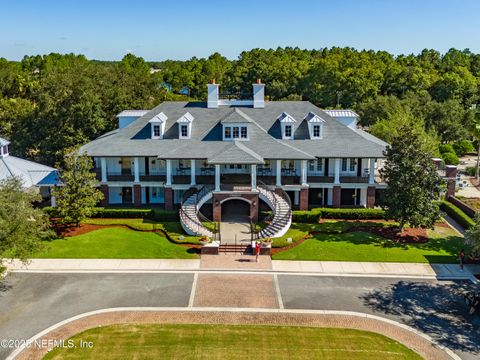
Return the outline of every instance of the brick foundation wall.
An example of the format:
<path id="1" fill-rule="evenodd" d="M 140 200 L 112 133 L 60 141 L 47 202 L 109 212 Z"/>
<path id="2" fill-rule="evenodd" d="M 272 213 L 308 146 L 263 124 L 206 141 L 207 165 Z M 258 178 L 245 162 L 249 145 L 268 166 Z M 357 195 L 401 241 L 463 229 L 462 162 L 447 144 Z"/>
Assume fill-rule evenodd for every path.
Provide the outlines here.
<path id="1" fill-rule="evenodd" d="M 308 210 L 309 193 L 309 189 L 307 188 L 300 190 L 300 198 L 299 209 L 302 210 Z"/>
<path id="2" fill-rule="evenodd" d="M 173 189 L 170 187 L 166 187 L 165 190 L 165 209 L 168 210 L 172 210 L 173 208 Z"/>
<path id="3" fill-rule="evenodd" d="M 375 187 L 371 186 L 370 185 L 367 189 L 367 194 L 366 207 L 369 208 L 373 208 L 375 204 Z"/>
<path id="4" fill-rule="evenodd" d="M 134 206 L 136 207 L 140 207 L 141 205 L 141 186 L 138 184 L 134 184 L 136 185 L 133 185 Z"/>
<path id="5" fill-rule="evenodd" d="M 476 211 L 471 207 L 465 203 L 454 196 L 449 196 L 448 199 L 448 201 L 459 208 L 469 216 L 473 218 L 475 217 L 476 213 Z"/>
<path id="6" fill-rule="evenodd" d="M 332 207 L 333 207 L 337 208 L 341 206 L 341 187 L 339 186 L 334 186 L 332 190 Z"/>
<path id="7" fill-rule="evenodd" d="M 100 185 L 100 191 L 103 193 L 104 197 L 101 201 L 101 205 L 102 207 L 106 207 L 108 206 L 109 198 L 109 189 L 108 185 L 104 184 Z"/>

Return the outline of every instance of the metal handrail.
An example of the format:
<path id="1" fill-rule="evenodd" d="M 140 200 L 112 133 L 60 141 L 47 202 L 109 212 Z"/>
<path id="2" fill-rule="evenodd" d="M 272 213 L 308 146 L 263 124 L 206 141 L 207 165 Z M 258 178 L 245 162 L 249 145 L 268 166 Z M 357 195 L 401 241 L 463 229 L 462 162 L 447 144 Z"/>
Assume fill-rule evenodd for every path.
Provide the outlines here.
<path id="1" fill-rule="evenodd" d="M 198 203 L 211 189 L 205 186 L 200 189 L 192 188 L 188 190 L 183 194 L 182 199 L 182 203 L 180 207 L 180 217 L 187 218 L 190 222 L 190 226 L 195 224 L 196 228 L 196 232 L 198 233 L 201 227 L 205 228 L 213 234 L 213 240 L 221 241 L 218 223 L 214 222 L 206 217 L 197 208 L 196 211 L 197 218 L 192 218 L 183 208 L 184 204 L 191 196 L 195 196 L 194 204 L 198 207 Z M 210 227 L 206 227 L 202 222 L 210 223 L 214 223 L 213 232 Z"/>

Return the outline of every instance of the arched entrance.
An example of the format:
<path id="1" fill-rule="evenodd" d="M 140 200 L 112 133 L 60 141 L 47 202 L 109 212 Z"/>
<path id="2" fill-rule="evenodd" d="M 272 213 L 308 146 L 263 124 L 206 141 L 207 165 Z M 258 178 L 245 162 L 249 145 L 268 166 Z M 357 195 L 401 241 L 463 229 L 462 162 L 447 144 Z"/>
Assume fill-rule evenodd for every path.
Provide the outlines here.
<path id="1" fill-rule="evenodd" d="M 250 223 L 250 203 L 243 199 L 232 199 L 230 200 L 226 200 L 222 203 L 221 216 L 221 222 L 231 222 Z"/>
<path id="2" fill-rule="evenodd" d="M 227 244 L 248 244 L 251 239 L 250 222 L 251 218 L 252 206 L 257 206 L 257 204 L 248 199 L 238 196 L 240 197 L 227 197 L 219 201 L 219 206 L 221 209 L 220 230 L 222 243 Z"/>

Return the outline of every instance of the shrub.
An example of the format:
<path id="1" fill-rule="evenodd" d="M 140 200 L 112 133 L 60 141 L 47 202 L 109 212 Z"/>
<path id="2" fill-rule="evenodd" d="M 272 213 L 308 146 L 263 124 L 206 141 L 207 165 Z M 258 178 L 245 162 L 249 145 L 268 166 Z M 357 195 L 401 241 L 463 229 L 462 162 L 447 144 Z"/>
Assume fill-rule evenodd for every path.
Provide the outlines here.
<path id="1" fill-rule="evenodd" d="M 439 146 L 439 151 L 441 154 L 450 153 L 455 153 L 455 151 L 452 145 L 450 144 L 442 144 L 440 145 Z"/>
<path id="2" fill-rule="evenodd" d="M 454 152 L 449 152 L 447 153 L 442 153 L 442 158 L 446 165 L 457 165 L 459 164 L 459 160 L 457 156 Z"/>
<path id="3" fill-rule="evenodd" d="M 471 176 L 475 176 L 476 168 L 474 167 L 466 167 L 465 172 L 466 175 Z"/>
<path id="4" fill-rule="evenodd" d="M 384 219 L 385 215 L 384 210 L 380 209 L 352 208 L 315 208 L 308 211 L 293 211 L 292 218 L 292 222 L 305 223 L 317 223 L 321 218 L 328 219 L 346 219 L 350 220 L 369 219 Z"/>
<path id="5" fill-rule="evenodd" d="M 160 222 L 174 222 L 178 221 L 178 212 L 173 210 L 154 209 L 146 208 L 100 208 L 95 208 L 95 215 L 92 217 L 101 218 L 138 218 L 154 220 Z M 47 207 L 43 209 L 49 217 L 57 217 L 58 215 L 57 208 Z"/>
<path id="6" fill-rule="evenodd" d="M 446 200 L 442 200 L 440 203 L 440 209 L 446 213 L 451 217 L 464 228 L 467 229 L 475 224 L 474 220 L 471 218 L 466 214 L 459 208 Z"/>
<path id="7" fill-rule="evenodd" d="M 468 140 L 462 140 L 453 144 L 453 149 L 454 147 L 455 153 L 459 156 L 463 156 L 469 153 L 473 153 L 475 152 L 475 148 L 473 146 L 472 142 Z"/>

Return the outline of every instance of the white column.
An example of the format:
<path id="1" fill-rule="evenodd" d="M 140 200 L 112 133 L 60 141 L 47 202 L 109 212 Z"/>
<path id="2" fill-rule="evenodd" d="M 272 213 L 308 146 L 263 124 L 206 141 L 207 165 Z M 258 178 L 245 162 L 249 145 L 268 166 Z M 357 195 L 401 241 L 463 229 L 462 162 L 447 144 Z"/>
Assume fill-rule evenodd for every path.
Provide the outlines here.
<path id="1" fill-rule="evenodd" d="M 172 172 L 171 161 L 172 160 L 168 159 L 166 161 L 166 186 L 171 186 L 172 184 Z"/>
<path id="2" fill-rule="evenodd" d="M 57 206 L 56 201 L 56 197 L 53 195 L 51 195 L 51 207 L 55 207 Z M 51 186 L 50 191 L 51 194 L 53 188 Z"/>
<path id="3" fill-rule="evenodd" d="M 221 165 L 217 164 L 215 166 L 215 191 L 220 191 L 220 166 Z"/>
<path id="4" fill-rule="evenodd" d="M 196 167 L 196 163 L 195 159 L 191 159 L 191 165 L 190 163 L 191 173 L 191 181 L 190 185 L 192 186 L 196 185 L 196 170 L 195 165 Z"/>
<path id="5" fill-rule="evenodd" d="M 251 187 L 252 191 L 255 191 L 257 187 L 257 166 L 253 164 L 251 166 Z"/>
<path id="6" fill-rule="evenodd" d="M 101 160 L 101 181 L 102 183 L 106 183 L 107 181 L 107 169 L 106 158 L 102 157 Z"/>
<path id="7" fill-rule="evenodd" d="M 281 178 L 281 160 L 276 160 L 276 186 L 279 187 L 282 185 Z"/>
<path id="8" fill-rule="evenodd" d="M 294 191 L 294 205 L 298 205 L 299 203 L 299 196 L 300 192 L 298 191 Z"/>
<path id="9" fill-rule="evenodd" d="M 335 158 L 334 178 L 334 184 L 340 184 L 340 163 L 341 159 L 337 158 Z"/>
<path id="10" fill-rule="evenodd" d="M 375 158 L 371 158 L 370 161 L 369 178 L 369 184 L 374 184 L 375 182 Z"/>
<path id="11" fill-rule="evenodd" d="M 306 186 L 308 184 L 307 181 L 307 160 L 301 160 L 301 184 L 302 186 Z"/>
<path id="12" fill-rule="evenodd" d="M 139 181 L 140 183 L 139 164 L 139 159 L 138 157 L 134 157 L 134 182 L 138 183 Z"/>

